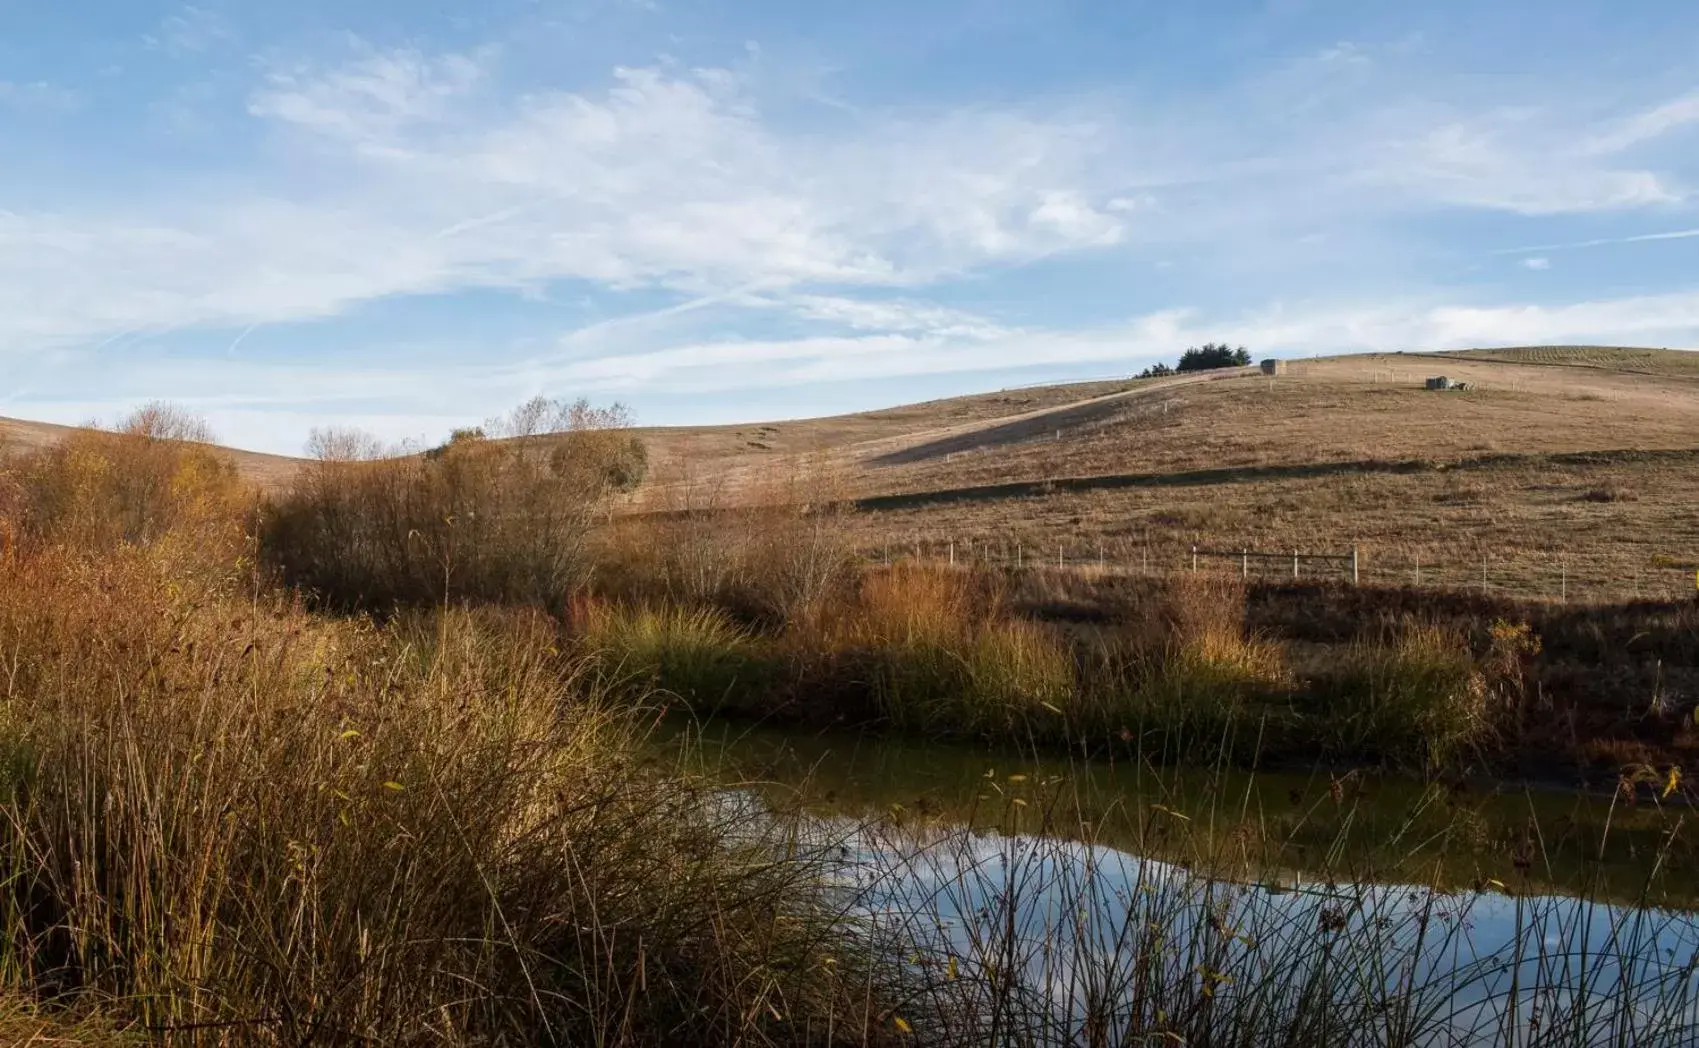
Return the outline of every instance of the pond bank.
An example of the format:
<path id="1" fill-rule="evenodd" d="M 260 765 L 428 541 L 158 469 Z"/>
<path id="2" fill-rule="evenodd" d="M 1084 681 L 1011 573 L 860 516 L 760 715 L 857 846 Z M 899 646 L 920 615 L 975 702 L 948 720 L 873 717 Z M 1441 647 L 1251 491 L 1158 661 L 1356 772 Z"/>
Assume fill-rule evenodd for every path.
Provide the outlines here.
<path id="1" fill-rule="evenodd" d="M 1628 804 L 1617 797 L 1506 784 L 1440 783 L 1386 773 L 1311 770 L 1247 771 L 1227 767 L 1180 769 L 1117 761 L 1097 762 L 846 730 L 803 732 L 724 719 L 697 721 L 675 715 L 661 721 L 649 746 L 655 754 L 723 783 L 754 786 L 774 805 L 826 816 L 955 829 L 1012 829 L 1108 845 L 1137 854 L 1233 868 L 1412 878 L 1459 889 L 1497 881 L 1557 892 L 1595 891 L 1617 900 L 1644 898 L 1652 890 L 1662 904 L 1687 905 L 1699 900 L 1699 888 L 1687 874 L 1699 868 L 1699 849 L 1681 829 L 1692 808 L 1682 797 Z M 1182 843 L 1168 822 L 1186 826 Z"/>
<path id="2" fill-rule="evenodd" d="M 659 689 L 701 715 L 726 713 L 810 729 L 861 725 L 895 735 L 956 738 L 1088 757 L 1185 765 L 1394 768 L 1430 776 L 1494 778 L 1647 794 L 1663 790 L 1699 752 L 1693 714 L 1699 691 L 1699 613 L 1676 605 L 1561 610 L 1436 594 L 1337 587 L 1247 587 L 1237 581 L 1180 575 L 1164 579 L 1004 577 L 977 571 L 900 565 L 866 574 L 852 598 L 781 625 L 741 622 L 717 605 L 590 603 L 578 608 L 568 631 L 600 660 L 607 680 L 641 695 Z"/>

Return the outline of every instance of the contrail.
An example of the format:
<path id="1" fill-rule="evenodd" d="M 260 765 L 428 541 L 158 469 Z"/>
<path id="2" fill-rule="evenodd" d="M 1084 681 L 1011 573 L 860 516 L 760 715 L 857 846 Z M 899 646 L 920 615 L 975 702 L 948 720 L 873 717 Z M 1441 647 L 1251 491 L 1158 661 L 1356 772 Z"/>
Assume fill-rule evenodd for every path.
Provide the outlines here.
<path id="1" fill-rule="evenodd" d="M 237 336 L 227 349 L 227 356 L 234 356 L 237 347 L 257 328 L 258 324 L 251 324 Z"/>
<path id="2" fill-rule="evenodd" d="M 1496 255 L 1510 255 L 1586 248 L 1656 241 L 1699 238 L 1699 228 L 1687 229 L 1615 238 L 1607 238 L 1546 245 L 1501 249 L 1491 252 Z"/>
<path id="3" fill-rule="evenodd" d="M 437 240 L 448 238 L 485 226 L 506 221 L 522 213 L 528 208 L 524 205 L 518 205 L 455 223 L 441 229 L 432 234 L 430 239 Z"/>

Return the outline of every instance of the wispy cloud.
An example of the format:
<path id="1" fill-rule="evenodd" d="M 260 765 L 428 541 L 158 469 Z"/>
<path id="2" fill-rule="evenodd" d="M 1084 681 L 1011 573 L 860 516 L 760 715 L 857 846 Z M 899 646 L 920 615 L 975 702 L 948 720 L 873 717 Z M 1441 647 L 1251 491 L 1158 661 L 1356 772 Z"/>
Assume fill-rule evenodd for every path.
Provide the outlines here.
<path id="1" fill-rule="evenodd" d="M 1584 151 L 1595 154 L 1619 152 L 1664 136 L 1676 130 L 1699 122 L 1699 91 L 1670 100 L 1621 121 L 1586 142 Z"/>
<path id="2" fill-rule="evenodd" d="M 1365 65 L 1370 63 L 1371 59 L 1360 46 L 1353 42 L 1342 40 L 1322 49 L 1316 56 L 1319 61 L 1325 63 L 1338 63 L 1354 65 Z"/>
<path id="3" fill-rule="evenodd" d="M 987 339 L 1008 336 L 1011 329 L 984 316 L 968 311 L 903 300 L 874 300 L 814 294 L 799 294 L 777 299 L 752 297 L 749 301 L 781 309 L 801 317 L 843 326 L 858 331 L 917 333 L 954 338 Z"/>
<path id="4" fill-rule="evenodd" d="M 0 80 L 0 107 L 26 112 L 49 113 L 66 113 L 74 111 L 82 105 L 82 95 L 74 90 L 44 81 L 19 82 Z"/>
<path id="5" fill-rule="evenodd" d="M 1659 170 L 1617 165 L 1568 143 L 1574 130 L 1545 112 L 1517 109 L 1441 124 L 1390 148 L 1373 176 L 1452 204 L 1534 215 L 1620 211 L 1681 202 L 1686 190 Z"/>
<path id="6" fill-rule="evenodd" d="M 143 37 L 143 44 L 150 49 L 160 51 L 175 58 L 189 57 L 232 43 L 237 39 L 237 34 L 229 22 L 215 12 L 192 5 L 184 5 L 161 21 L 155 29 Z"/>
<path id="7" fill-rule="evenodd" d="M 1530 257 L 1522 260 L 1520 264 L 1529 270 L 1542 271 L 1550 268 L 1550 259 L 1543 257 Z"/>
<path id="8" fill-rule="evenodd" d="M 607 90 L 506 96 L 483 90 L 493 53 L 431 57 L 403 51 L 374 53 L 327 71 L 297 68 L 271 74 L 250 100 L 250 113 L 285 137 L 278 148 L 317 159 L 323 188 L 177 201 L 148 215 L 146 202 L 124 214 L 0 213 L 0 351 L 139 327 L 241 326 L 330 317 L 354 304 L 388 296 L 484 287 L 523 289 L 565 279 L 618 288 L 655 287 L 696 295 L 817 284 L 909 288 L 981 267 L 1114 244 L 1127 223 L 1095 181 L 1096 128 L 1075 120 L 976 109 L 808 132 L 782 132 L 763 116 L 757 96 L 726 70 L 620 69 Z"/>
<path id="9" fill-rule="evenodd" d="M 446 119 L 452 100 L 468 95 L 484 74 L 477 56 L 454 54 L 430 57 L 412 49 L 372 53 L 345 65 L 325 71 L 309 65 L 271 72 L 265 85 L 253 94 L 248 111 L 256 117 L 279 121 L 383 155 L 403 144 L 399 137 L 415 127 Z"/>

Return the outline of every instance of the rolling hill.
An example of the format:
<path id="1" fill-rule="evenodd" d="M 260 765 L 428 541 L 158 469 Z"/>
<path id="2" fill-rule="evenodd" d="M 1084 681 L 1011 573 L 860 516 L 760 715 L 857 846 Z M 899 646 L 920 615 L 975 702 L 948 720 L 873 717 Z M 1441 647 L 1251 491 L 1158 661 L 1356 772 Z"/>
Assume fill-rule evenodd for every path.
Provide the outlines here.
<path id="1" fill-rule="evenodd" d="M 649 481 L 623 501 L 632 513 L 757 505 L 800 483 L 809 497 L 854 498 L 859 542 L 873 556 L 914 555 L 1071 564 L 1158 570 L 1189 567 L 1191 547 L 1337 553 L 1357 546 L 1365 581 L 1466 587 L 1568 599 L 1691 596 L 1699 563 L 1699 352 L 1607 347 L 1526 347 L 1441 353 L 1368 354 L 1290 361 L 1286 373 L 1271 379 L 1253 369 L 1007 390 L 820 419 L 709 427 L 654 427 L 638 430 L 650 453 Z M 232 452 L 241 473 L 263 488 L 285 485 L 297 464 L 291 459 Z M 62 437 L 60 427 L 0 421 L 0 442 L 27 447 Z M 1469 385 L 1464 391 L 1428 392 L 1422 380 L 1441 373 Z"/>
<path id="2" fill-rule="evenodd" d="M 1591 347 L 1530 347 L 1435 354 L 1373 354 L 1291 361 L 1285 374 L 1270 380 L 1255 369 L 1011 391 L 829 419 L 732 427 L 647 430 L 653 478 L 632 508 L 663 509 L 760 501 L 787 478 L 825 473 L 832 489 L 858 498 L 863 546 L 871 553 L 965 558 L 1160 569 L 1189 567 L 1191 546 L 1272 551 L 1360 551 L 1364 581 L 1450 586 L 1571 599 L 1691 596 L 1699 563 L 1699 352 Z M 1428 392 L 1423 379 L 1442 374 L 1469 385 L 1464 391 Z"/>

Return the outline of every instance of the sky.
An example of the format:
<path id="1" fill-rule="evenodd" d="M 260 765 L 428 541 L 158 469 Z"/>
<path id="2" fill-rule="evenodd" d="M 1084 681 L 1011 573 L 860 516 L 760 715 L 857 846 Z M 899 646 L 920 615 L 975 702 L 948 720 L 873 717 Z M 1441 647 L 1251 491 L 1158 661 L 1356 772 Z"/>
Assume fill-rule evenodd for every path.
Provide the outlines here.
<path id="1" fill-rule="evenodd" d="M 818 415 L 1036 383 L 1125 375 L 1207 340 L 1246 345 L 1258 357 L 1510 344 L 1699 345 L 1699 6 L 1680 0 L 1433 0 L 1419 4 L 1350 0 L 871 0 L 829 5 L 776 0 L 297 0 L 292 1 L 0 0 L 0 415 L 70 423 L 114 419 L 145 401 L 168 399 L 206 417 L 225 442 L 257 450 L 298 453 L 315 426 L 358 426 L 388 440 L 433 440 L 538 395 L 625 403 L 643 425 L 696 424 Z"/>

